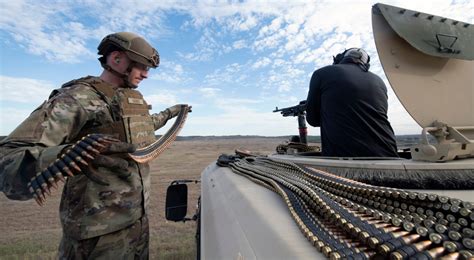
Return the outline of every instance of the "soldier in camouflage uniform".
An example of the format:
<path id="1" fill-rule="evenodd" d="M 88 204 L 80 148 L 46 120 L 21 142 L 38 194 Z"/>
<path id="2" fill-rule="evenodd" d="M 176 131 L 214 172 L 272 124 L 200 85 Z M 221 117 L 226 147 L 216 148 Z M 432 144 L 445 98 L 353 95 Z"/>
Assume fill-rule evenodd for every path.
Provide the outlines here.
<path id="1" fill-rule="evenodd" d="M 156 140 L 153 132 L 179 113 L 180 106 L 176 105 L 157 114 L 149 115 L 150 107 L 136 89 L 141 80 L 147 78 L 149 68 L 156 68 L 160 62 L 157 51 L 140 36 L 126 31 L 109 35 L 103 39 L 98 47 L 101 65 L 104 69 L 99 77 L 89 76 L 68 82 L 59 89 L 54 90 L 47 101 L 41 105 L 5 139 L 0 142 L 0 150 L 2 157 L 0 163 L 0 189 L 9 199 L 20 200 L 32 199 L 32 194 L 26 186 L 30 179 L 60 157 L 66 149 L 86 135 L 93 133 L 111 135 L 120 140 L 91 162 L 95 174 L 101 181 L 95 181 L 84 174 L 78 174 L 73 177 L 67 178 L 62 195 L 60 206 L 60 218 L 63 229 L 63 236 L 59 250 L 59 258 L 66 259 L 104 258 L 109 259 L 147 259 L 149 234 L 147 216 L 150 184 L 149 165 L 135 162 L 125 155 Z"/>

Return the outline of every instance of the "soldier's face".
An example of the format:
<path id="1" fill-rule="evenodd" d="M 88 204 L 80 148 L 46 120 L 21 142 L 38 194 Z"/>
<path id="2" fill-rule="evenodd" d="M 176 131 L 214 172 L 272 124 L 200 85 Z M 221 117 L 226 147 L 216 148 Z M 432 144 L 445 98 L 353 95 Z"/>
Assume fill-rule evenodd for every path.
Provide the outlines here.
<path id="1" fill-rule="evenodd" d="M 147 66 L 140 64 L 135 64 L 137 65 L 133 67 L 129 75 L 129 80 L 131 84 L 138 86 L 140 82 L 148 77 L 148 72 L 149 68 Z"/>

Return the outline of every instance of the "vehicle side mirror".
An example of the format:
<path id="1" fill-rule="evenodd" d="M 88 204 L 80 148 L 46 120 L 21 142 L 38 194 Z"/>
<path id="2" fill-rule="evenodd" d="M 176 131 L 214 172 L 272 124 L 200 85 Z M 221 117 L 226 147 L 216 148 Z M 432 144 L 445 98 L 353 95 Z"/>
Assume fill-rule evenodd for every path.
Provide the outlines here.
<path id="1" fill-rule="evenodd" d="M 180 183 L 175 184 L 173 183 L 167 188 L 166 203 L 166 210 L 165 214 L 167 220 L 176 221 L 174 222 L 180 221 L 184 221 L 187 213 L 187 205 L 188 189 L 186 184 Z"/>

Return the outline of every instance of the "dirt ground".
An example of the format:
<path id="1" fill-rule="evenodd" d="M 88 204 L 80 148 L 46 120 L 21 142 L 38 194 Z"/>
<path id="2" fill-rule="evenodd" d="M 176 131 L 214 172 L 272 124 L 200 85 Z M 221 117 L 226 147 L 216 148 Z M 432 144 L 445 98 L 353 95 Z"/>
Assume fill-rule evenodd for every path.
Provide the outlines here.
<path id="1" fill-rule="evenodd" d="M 157 159 L 151 163 L 152 182 L 151 209 L 149 213 L 150 225 L 150 259 L 193 259 L 195 252 L 194 238 L 196 225 L 193 221 L 177 223 L 166 221 L 165 216 L 165 197 L 166 189 L 173 179 L 199 179 L 201 171 L 209 164 L 216 160 L 219 155 L 223 153 L 233 154 L 235 149 L 240 148 L 265 154 L 274 153 L 276 146 L 285 140 L 280 139 L 256 138 L 249 138 L 218 140 L 210 138 L 209 140 L 189 141 L 176 141 Z M 61 192 L 61 188 L 48 197 L 45 207 L 40 207 L 33 201 L 22 202 L 9 200 L 1 193 L 0 197 L 0 259 L 55 259 L 61 235 L 58 210 Z M 195 210 L 196 203 L 200 193 L 200 184 L 190 184 L 188 193 L 189 206 L 188 215 L 192 215 Z"/>

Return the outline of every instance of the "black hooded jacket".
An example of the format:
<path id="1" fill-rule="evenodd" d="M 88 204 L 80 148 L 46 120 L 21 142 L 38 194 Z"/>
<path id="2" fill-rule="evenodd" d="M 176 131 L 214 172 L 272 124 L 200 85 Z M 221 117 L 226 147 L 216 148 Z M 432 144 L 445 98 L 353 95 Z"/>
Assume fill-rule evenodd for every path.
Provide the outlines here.
<path id="1" fill-rule="evenodd" d="M 312 76 L 307 101 L 307 121 L 311 126 L 321 126 L 322 156 L 353 157 L 398 157 L 394 133 L 387 116 L 387 89 L 383 81 L 373 73 L 364 71 L 357 63 L 342 63 L 324 67 L 315 71 Z"/>

